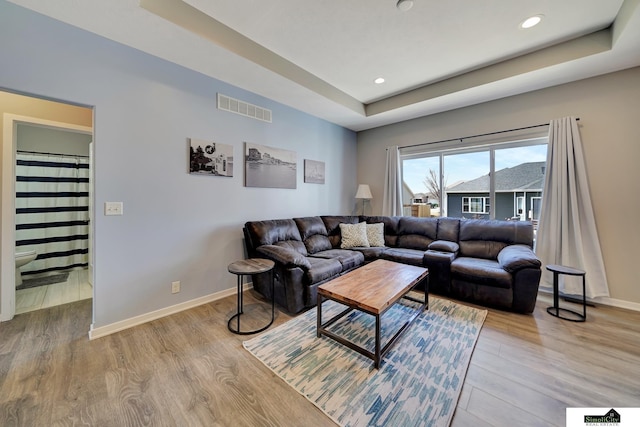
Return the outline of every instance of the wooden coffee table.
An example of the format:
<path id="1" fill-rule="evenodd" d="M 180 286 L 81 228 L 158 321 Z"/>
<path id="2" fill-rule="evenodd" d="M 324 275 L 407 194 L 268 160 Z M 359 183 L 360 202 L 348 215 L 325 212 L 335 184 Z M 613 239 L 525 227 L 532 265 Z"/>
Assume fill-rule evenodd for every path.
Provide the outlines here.
<path id="1" fill-rule="evenodd" d="M 317 337 L 325 335 L 373 360 L 375 368 L 379 368 L 384 355 L 413 322 L 428 306 L 428 270 L 425 268 L 402 264 L 385 260 L 377 260 L 319 286 L 317 301 Z M 328 330 L 330 326 L 353 310 L 358 310 L 375 317 L 375 348 L 372 352 Z M 413 312 L 390 340 L 382 347 L 380 340 L 381 316 L 396 303 L 402 299 L 407 299 L 421 304 Z M 326 298 L 344 305 L 348 308 L 324 323 L 322 323 L 322 303 Z M 425 292 L 422 301 L 407 294 L 423 281 L 425 281 Z"/>

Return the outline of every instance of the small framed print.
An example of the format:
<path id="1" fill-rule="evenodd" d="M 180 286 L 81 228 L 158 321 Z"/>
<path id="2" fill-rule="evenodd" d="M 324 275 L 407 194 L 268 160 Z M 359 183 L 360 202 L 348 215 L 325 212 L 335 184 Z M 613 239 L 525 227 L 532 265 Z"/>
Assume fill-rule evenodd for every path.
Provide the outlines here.
<path id="1" fill-rule="evenodd" d="M 225 144 L 202 140 L 198 139 L 190 138 L 190 174 L 218 176 L 233 177 L 233 146 Z"/>
<path id="2" fill-rule="evenodd" d="M 304 159 L 304 182 L 306 183 L 325 184 L 325 163 L 321 161 L 310 160 L 308 159 Z"/>

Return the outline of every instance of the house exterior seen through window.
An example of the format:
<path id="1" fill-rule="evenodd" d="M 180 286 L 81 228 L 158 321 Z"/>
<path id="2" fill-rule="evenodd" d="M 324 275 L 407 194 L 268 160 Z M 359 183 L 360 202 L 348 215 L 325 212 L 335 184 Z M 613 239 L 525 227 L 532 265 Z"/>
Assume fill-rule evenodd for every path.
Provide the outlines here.
<path id="1" fill-rule="evenodd" d="M 404 189 L 403 196 L 404 214 L 415 216 L 443 216 L 469 218 L 532 221 L 536 227 L 543 198 L 543 190 L 546 167 L 547 147 L 547 137 L 540 137 L 514 142 L 504 142 L 457 148 L 450 145 L 432 148 L 427 146 L 420 152 L 414 151 L 401 152 Z"/>
<path id="2" fill-rule="evenodd" d="M 483 214 L 488 214 L 490 211 L 490 201 L 489 197 L 462 197 L 462 213 Z"/>

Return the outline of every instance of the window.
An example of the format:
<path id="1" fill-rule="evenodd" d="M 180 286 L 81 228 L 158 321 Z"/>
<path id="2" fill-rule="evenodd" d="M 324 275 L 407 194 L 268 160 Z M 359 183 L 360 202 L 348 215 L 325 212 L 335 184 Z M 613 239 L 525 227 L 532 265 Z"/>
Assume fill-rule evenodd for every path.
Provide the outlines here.
<path id="1" fill-rule="evenodd" d="M 462 213 L 481 214 L 486 214 L 490 212 L 490 199 L 487 197 L 462 197 Z"/>
<path id="2" fill-rule="evenodd" d="M 419 158 L 403 160 L 403 174 L 406 183 L 409 181 L 415 184 L 411 188 L 411 194 L 403 194 L 403 205 L 404 215 L 409 216 L 438 216 L 442 202 L 441 187 L 440 160 L 440 156 L 425 156 Z M 421 204 L 428 204 L 429 210 L 424 206 L 420 207 Z"/>
<path id="3" fill-rule="evenodd" d="M 547 137 L 539 134 L 535 137 L 521 138 L 516 141 L 504 138 L 500 141 L 484 141 L 480 143 L 453 141 L 428 145 L 400 148 L 404 188 L 403 197 L 406 215 L 419 215 L 442 216 L 487 219 L 514 220 L 537 220 L 542 201 L 547 152 Z M 430 206 L 430 210 L 418 209 L 414 200 L 420 198 Z"/>

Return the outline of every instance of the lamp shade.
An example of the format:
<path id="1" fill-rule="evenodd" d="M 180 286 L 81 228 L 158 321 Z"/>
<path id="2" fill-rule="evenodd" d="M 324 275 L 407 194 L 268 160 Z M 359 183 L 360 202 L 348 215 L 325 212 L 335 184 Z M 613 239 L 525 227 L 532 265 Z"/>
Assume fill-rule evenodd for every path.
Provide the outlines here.
<path id="1" fill-rule="evenodd" d="M 372 199 L 372 193 L 371 193 L 369 185 L 364 184 L 360 184 L 357 190 L 357 192 L 355 196 L 356 199 Z"/>

